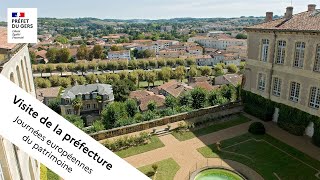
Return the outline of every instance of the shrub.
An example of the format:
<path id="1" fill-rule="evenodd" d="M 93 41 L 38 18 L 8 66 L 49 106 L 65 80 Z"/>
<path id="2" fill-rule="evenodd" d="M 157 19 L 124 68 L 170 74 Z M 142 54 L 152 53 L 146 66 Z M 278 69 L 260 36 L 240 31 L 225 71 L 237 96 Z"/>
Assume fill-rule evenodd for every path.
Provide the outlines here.
<path id="1" fill-rule="evenodd" d="M 253 122 L 250 126 L 248 130 L 250 133 L 258 135 L 262 135 L 265 134 L 265 129 L 264 125 L 260 122 Z"/>
<path id="2" fill-rule="evenodd" d="M 142 132 L 138 135 L 134 136 L 124 136 L 116 139 L 112 141 L 108 140 L 104 142 L 104 146 L 114 152 L 130 148 L 131 147 L 133 147 L 143 145 L 148 143 L 151 137 L 150 137 L 148 133 L 144 132 Z"/>

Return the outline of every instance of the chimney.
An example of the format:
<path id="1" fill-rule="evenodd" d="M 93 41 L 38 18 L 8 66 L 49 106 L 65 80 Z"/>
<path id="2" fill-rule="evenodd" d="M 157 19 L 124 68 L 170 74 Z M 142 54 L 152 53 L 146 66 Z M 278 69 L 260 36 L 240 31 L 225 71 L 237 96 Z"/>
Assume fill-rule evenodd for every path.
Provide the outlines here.
<path id="1" fill-rule="evenodd" d="M 265 22 L 269 22 L 273 20 L 273 12 L 266 12 Z"/>
<path id="2" fill-rule="evenodd" d="M 315 11 L 316 9 L 316 4 L 310 4 L 309 3 L 308 8 L 309 13 L 311 11 Z"/>
<path id="3" fill-rule="evenodd" d="M 286 8 L 285 18 L 287 19 L 291 19 L 293 15 L 293 7 L 291 6 Z"/>

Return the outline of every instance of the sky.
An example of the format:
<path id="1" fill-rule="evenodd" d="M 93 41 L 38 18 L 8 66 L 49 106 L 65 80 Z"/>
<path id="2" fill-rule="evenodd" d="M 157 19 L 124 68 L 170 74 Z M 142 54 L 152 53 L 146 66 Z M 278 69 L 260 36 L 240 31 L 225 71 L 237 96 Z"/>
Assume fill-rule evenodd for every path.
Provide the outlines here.
<path id="1" fill-rule="evenodd" d="M 38 8 L 38 17 L 44 17 L 67 18 L 92 17 L 103 19 L 163 19 L 187 17 L 205 18 L 220 17 L 260 16 L 265 16 L 265 12 L 270 11 L 277 15 L 283 15 L 287 6 L 291 6 L 291 0 L 111 0 L 44 0 L 1 0 L 0 7 L 0 21 L 5 21 L 6 17 L 6 8 Z M 294 13 L 306 11 L 308 4 L 317 4 L 320 10 L 320 0 L 293 0 Z"/>

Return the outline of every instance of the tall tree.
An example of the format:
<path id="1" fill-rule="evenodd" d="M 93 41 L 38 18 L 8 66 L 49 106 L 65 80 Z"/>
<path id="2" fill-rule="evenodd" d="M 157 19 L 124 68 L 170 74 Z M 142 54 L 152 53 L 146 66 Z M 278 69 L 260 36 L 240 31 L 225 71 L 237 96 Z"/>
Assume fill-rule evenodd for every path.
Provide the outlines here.
<path id="1" fill-rule="evenodd" d="M 72 100 L 72 105 L 77 115 L 80 115 L 80 111 L 83 105 L 83 102 L 81 98 L 76 98 Z"/>
<path id="2" fill-rule="evenodd" d="M 76 55 L 77 59 L 81 60 L 86 59 L 88 59 L 89 51 L 86 45 L 82 45 L 77 49 L 77 53 Z"/>
<path id="3" fill-rule="evenodd" d="M 67 68 L 67 65 L 65 64 L 58 64 L 56 67 L 56 68 L 61 74 L 62 77 L 62 73 L 65 72 L 66 72 Z"/>
<path id="4" fill-rule="evenodd" d="M 66 63 L 69 62 L 70 56 L 70 50 L 67 48 L 63 48 L 61 49 L 57 52 L 57 54 L 56 61 L 58 62 L 62 62 Z"/>
<path id="5" fill-rule="evenodd" d="M 147 83 L 148 81 L 148 88 L 150 88 L 150 82 L 151 84 L 152 82 L 154 87 L 154 83 L 156 80 L 156 73 L 151 71 L 148 71 L 148 73 L 147 71 L 145 76 Z"/>
<path id="6" fill-rule="evenodd" d="M 178 66 L 175 71 L 175 73 L 177 80 L 180 80 L 182 82 L 185 77 L 186 73 L 186 68 L 183 66 Z"/>
<path id="7" fill-rule="evenodd" d="M 100 45 L 95 45 L 92 50 L 93 54 L 95 59 L 100 59 L 102 57 L 103 51 L 103 47 Z"/>
<path id="8" fill-rule="evenodd" d="M 50 63 L 55 63 L 56 61 L 58 50 L 57 48 L 51 48 L 47 51 L 46 56 Z"/>

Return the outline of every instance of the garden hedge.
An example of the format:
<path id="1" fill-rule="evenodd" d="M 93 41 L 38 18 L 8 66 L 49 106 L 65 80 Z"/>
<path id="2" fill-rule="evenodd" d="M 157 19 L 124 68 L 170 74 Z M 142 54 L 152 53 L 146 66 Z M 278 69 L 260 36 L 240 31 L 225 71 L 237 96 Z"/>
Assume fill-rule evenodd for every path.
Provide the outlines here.
<path id="1" fill-rule="evenodd" d="M 266 131 L 264 125 L 260 122 L 253 122 L 249 127 L 248 132 L 249 132 L 256 135 L 261 135 L 265 134 Z"/>
<path id="2" fill-rule="evenodd" d="M 291 107 L 283 104 L 274 102 L 259 95 L 246 91 L 242 90 L 242 98 L 244 105 L 244 111 L 248 113 L 265 121 L 269 121 L 272 120 L 273 113 L 275 108 L 279 108 L 278 126 L 292 134 L 299 136 L 303 136 L 306 128 L 310 122 L 314 122 L 314 134 L 312 138 L 314 144 L 320 147 L 320 117 L 315 116 L 307 113 L 296 108 Z"/>

